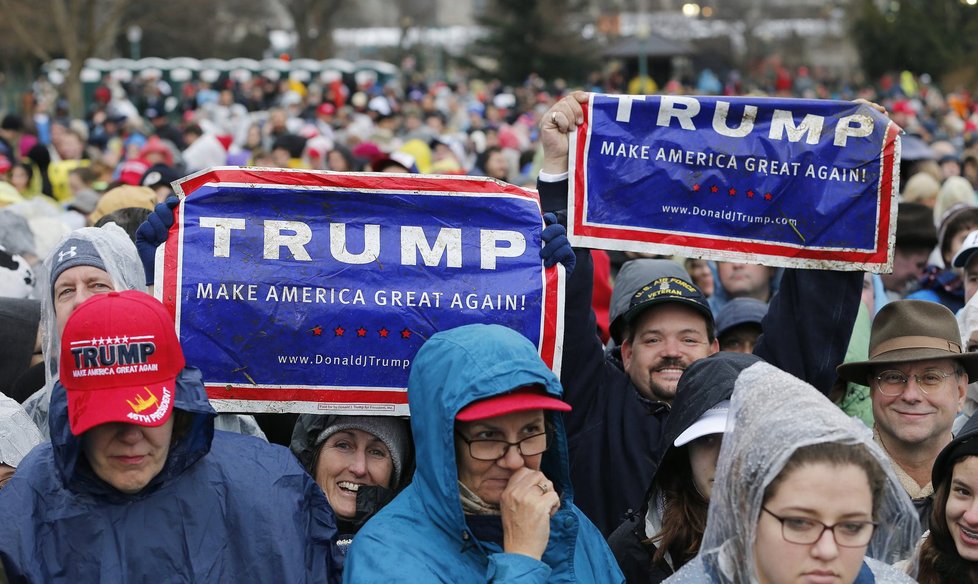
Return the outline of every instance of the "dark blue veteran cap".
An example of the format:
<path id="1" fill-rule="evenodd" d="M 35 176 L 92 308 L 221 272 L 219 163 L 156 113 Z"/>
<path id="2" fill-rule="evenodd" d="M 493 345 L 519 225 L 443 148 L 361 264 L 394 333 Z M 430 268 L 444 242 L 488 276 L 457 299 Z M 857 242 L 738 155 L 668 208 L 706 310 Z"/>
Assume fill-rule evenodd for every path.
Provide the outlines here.
<path id="1" fill-rule="evenodd" d="M 705 296 L 697 286 L 683 279 L 672 276 L 664 276 L 656 279 L 639 289 L 631 298 L 628 311 L 623 314 L 624 321 L 630 325 L 641 314 L 650 308 L 666 302 L 672 302 L 686 305 L 700 312 L 706 319 L 712 329 L 714 320 L 712 312 Z"/>

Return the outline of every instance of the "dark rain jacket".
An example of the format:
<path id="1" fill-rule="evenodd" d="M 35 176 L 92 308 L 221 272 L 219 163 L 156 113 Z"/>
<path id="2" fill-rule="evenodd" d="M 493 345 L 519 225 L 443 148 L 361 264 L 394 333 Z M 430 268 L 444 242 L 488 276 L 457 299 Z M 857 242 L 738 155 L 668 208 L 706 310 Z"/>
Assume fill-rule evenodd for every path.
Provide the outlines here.
<path id="1" fill-rule="evenodd" d="M 566 401 L 574 407 L 566 418 L 570 450 L 571 476 L 579 508 L 607 535 L 620 524 L 627 512 L 640 507 L 662 451 L 662 428 L 670 407 L 642 398 L 615 356 L 606 356 L 596 332 L 596 320 L 591 307 L 593 271 L 589 250 L 578 249 L 576 268 L 568 279 L 565 297 L 563 357 L 560 372 Z M 828 394 L 836 379 L 835 367 L 843 362 L 861 298 L 863 273 L 810 270 L 785 270 L 778 293 L 772 299 L 762 326 L 764 332 L 753 353 Z M 542 200 L 554 201 L 562 194 L 566 202 L 567 180 L 551 183 L 537 181 Z"/>
<path id="2" fill-rule="evenodd" d="M 567 451 L 562 418 L 558 413 L 549 417 L 555 428 L 555 444 L 543 454 L 540 470 L 553 482 L 562 504 L 550 521 L 550 539 L 541 561 L 521 554 L 505 553 L 498 544 L 480 540 L 467 523 L 460 500 L 454 436 L 455 417 L 461 408 L 475 401 L 508 392 L 527 385 L 540 386 L 552 396 L 561 396 L 561 384 L 538 356 L 535 346 L 516 332 L 497 325 L 469 325 L 436 334 L 423 345 L 412 364 L 408 392 L 416 457 L 416 469 L 413 482 L 357 532 L 347 556 L 344 574 L 345 583 L 436 582 L 459 584 L 492 582 L 497 583 L 591 582 L 605 584 L 624 581 L 602 535 L 575 505 L 567 471 Z"/>
<path id="3" fill-rule="evenodd" d="M 663 436 L 664 451 L 657 462 L 657 472 L 663 470 L 662 461 L 675 449 L 673 445 L 676 439 L 708 410 L 722 401 L 730 399 L 737 377 L 741 371 L 760 360 L 757 356 L 730 352 L 720 352 L 694 363 L 683 374 L 671 414 L 666 420 Z M 650 501 L 655 493 L 655 476 L 645 495 L 645 503 L 638 512 L 629 514 L 609 538 L 608 542 L 629 584 L 659 584 L 675 571 L 668 566 L 652 565 L 651 559 L 656 546 L 642 542 L 657 534 L 646 532 L 646 518 Z"/>
<path id="4" fill-rule="evenodd" d="M 266 582 L 287 583 L 339 582 L 339 573 L 333 567 L 332 539 L 336 532 L 333 514 L 321 490 L 286 449 L 252 437 L 213 430 L 215 413 L 209 404 L 198 369 L 186 367 L 178 378 L 173 409 L 191 414 L 191 425 L 184 436 L 172 443 L 163 470 L 135 495 L 125 495 L 96 476 L 84 457 L 81 440 L 69 431 L 66 392 L 59 382 L 53 390 L 50 421 L 52 441 L 38 446 L 24 459 L 16 474 L 0 494 L 0 515 L 5 522 L 0 534 L 0 555 L 11 583 L 102 583 Z"/>

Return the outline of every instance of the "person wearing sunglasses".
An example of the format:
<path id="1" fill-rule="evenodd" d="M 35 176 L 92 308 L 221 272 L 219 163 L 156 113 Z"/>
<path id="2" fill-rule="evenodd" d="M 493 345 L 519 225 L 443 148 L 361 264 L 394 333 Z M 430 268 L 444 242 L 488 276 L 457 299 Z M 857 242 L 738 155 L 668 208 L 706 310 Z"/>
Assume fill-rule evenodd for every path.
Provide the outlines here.
<path id="1" fill-rule="evenodd" d="M 920 532 L 916 513 L 881 449 L 861 422 L 846 415 L 812 386 L 766 363 L 760 362 L 745 368 L 736 378 L 727 422 L 734 428 L 723 437 L 700 554 L 667 580 L 667 584 L 705 583 L 728 584 L 786 584 L 791 583 L 882 584 L 914 582 L 909 575 L 889 565 L 910 557 Z"/>
<path id="2" fill-rule="evenodd" d="M 625 582 L 612 554 L 599 531 L 573 503 L 562 414 L 571 408 L 560 399 L 562 389 L 556 377 L 541 360 L 535 346 L 520 334 L 503 326 L 477 324 L 435 333 L 418 351 L 409 376 L 408 395 L 417 467 L 412 483 L 360 529 L 346 556 L 344 581 L 356 583 L 385 582 Z"/>

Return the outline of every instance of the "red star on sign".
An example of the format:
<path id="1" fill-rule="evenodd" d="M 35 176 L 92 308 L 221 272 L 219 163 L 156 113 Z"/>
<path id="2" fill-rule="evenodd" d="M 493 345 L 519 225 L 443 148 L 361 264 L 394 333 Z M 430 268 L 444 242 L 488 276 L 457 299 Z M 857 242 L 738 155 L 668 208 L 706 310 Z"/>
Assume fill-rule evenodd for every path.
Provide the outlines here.
<path id="1" fill-rule="evenodd" d="M 714 185 L 709 189 L 714 193 L 717 193 L 719 190 L 718 186 Z"/>
<path id="2" fill-rule="evenodd" d="M 695 184 L 691 187 L 694 192 L 699 191 L 701 187 L 700 186 L 699 184 Z"/>
<path id="3" fill-rule="evenodd" d="M 411 334 L 411 331 L 406 328 L 400 332 L 402 339 L 406 339 L 410 338 Z"/>
<path id="4" fill-rule="evenodd" d="M 768 201 L 769 201 L 772 199 L 772 195 L 770 193 L 766 193 L 764 196 L 764 199 Z"/>
<path id="5" fill-rule="evenodd" d="M 387 338 L 389 333 L 389 330 L 385 328 L 381 328 L 378 332 L 379 332 L 379 336 L 382 338 Z"/>
<path id="6" fill-rule="evenodd" d="M 316 327 L 312 328 L 312 332 L 314 336 L 321 336 L 323 329 L 319 326 L 317 325 Z"/>
<path id="7" fill-rule="evenodd" d="M 746 193 L 747 197 L 749 198 L 753 198 L 754 194 L 754 191 L 750 190 L 749 189 Z"/>
<path id="8" fill-rule="evenodd" d="M 356 330 L 356 332 L 358 337 L 365 337 L 367 332 L 366 328 L 361 327 Z"/>
<path id="9" fill-rule="evenodd" d="M 344 335 L 345 331 L 345 329 L 341 326 L 337 326 L 334 330 L 335 335 L 339 337 Z"/>
<path id="10" fill-rule="evenodd" d="M 731 188 L 728 190 L 728 194 L 731 196 L 735 196 L 736 194 L 736 190 L 735 188 Z"/>

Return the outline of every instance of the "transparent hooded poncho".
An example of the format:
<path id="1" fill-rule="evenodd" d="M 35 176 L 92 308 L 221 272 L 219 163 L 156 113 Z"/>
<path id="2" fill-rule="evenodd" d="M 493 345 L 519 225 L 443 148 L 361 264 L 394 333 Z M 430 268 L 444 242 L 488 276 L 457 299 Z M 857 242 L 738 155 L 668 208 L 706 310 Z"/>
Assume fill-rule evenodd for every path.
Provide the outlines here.
<path id="1" fill-rule="evenodd" d="M 17 468 L 24 457 L 36 446 L 42 442 L 42 438 L 38 429 L 19 403 L 0 393 L 0 463 Z"/>
<path id="2" fill-rule="evenodd" d="M 978 343 L 978 294 L 975 294 L 956 315 L 962 342 L 962 347 L 967 351 L 972 351 L 970 347 Z M 952 434 L 957 434 L 964 425 L 978 409 L 978 381 L 972 381 L 967 387 L 965 402 L 959 415 L 952 426 Z"/>
<path id="3" fill-rule="evenodd" d="M 105 270 L 111 278 L 115 291 L 136 290 L 146 292 L 146 277 L 134 243 L 123 229 L 111 222 L 99 228 L 88 227 L 75 230 L 61 239 L 44 260 L 42 274 L 44 279 L 39 288 L 41 304 L 41 322 L 45 368 L 45 387 L 34 394 L 23 403 L 24 407 L 34 421 L 46 440 L 50 440 L 48 416 L 51 394 L 59 377 L 59 364 L 61 340 L 53 300 L 54 283 L 51 279 L 54 260 L 64 244 L 72 240 L 90 241 L 102 260 Z M 220 415 L 215 422 L 214 428 L 266 438 L 252 416 Z"/>
<path id="4" fill-rule="evenodd" d="M 711 497 L 706 530 L 699 555 L 666 581 L 673 584 L 713 582 L 749 584 L 757 581 L 753 550 L 757 525 L 766 488 L 776 478 L 797 449 L 814 444 L 834 442 L 863 445 L 879 463 L 887 478 L 876 520 L 879 524 L 866 552 L 866 561 L 879 584 L 914 581 L 889 565 L 911 557 L 920 529 L 916 511 L 892 470 L 888 457 L 873 441 L 871 431 L 855 418 L 850 418 L 815 389 L 802 381 L 766 363 L 758 363 L 744 370 L 737 378 L 730 413 L 734 431 L 724 436 Z"/>

